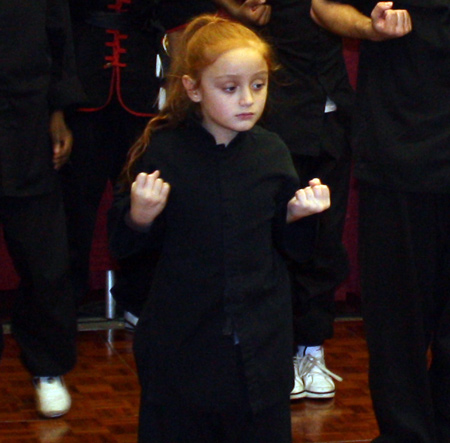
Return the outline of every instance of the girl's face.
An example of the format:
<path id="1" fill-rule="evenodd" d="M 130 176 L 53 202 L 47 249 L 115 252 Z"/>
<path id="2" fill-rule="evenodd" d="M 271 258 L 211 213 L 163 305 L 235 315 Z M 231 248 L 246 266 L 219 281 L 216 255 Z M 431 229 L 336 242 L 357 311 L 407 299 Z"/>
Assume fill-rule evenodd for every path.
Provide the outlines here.
<path id="1" fill-rule="evenodd" d="M 266 61 L 258 50 L 250 47 L 242 47 L 225 52 L 212 64 L 205 68 L 201 75 L 201 80 L 197 84 L 188 76 L 183 77 L 183 83 L 191 100 L 200 104 L 202 115 L 202 124 L 215 138 L 217 144 L 227 144 L 240 132 L 250 130 L 256 123 L 262 115 L 266 103 L 268 83 L 268 67 Z"/>

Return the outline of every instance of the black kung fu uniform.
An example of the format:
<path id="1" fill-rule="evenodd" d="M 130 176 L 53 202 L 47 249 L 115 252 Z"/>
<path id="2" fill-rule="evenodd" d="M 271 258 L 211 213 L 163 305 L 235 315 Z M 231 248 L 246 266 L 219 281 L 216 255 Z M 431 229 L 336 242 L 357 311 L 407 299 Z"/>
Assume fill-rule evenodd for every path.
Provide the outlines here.
<path id="1" fill-rule="evenodd" d="M 342 39 L 319 27 L 310 17 L 310 0 L 267 0 L 272 8 L 271 20 L 261 31 L 273 46 L 281 67 L 270 85 L 268 108 L 263 125 L 280 136 L 290 149 L 296 169 L 301 181 L 300 186 L 305 187 L 312 178 L 318 177 L 329 186 L 332 198 L 331 208 L 320 215 L 318 241 L 312 259 L 300 266 L 294 263 L 292 267 L 294 316 L 294 334 L 296 345 L 322 345 L 325 340 L 332 337 L 335 312 L 334 291 L 347 277 L 349 270 L 348 258 L 342 240 L 348 196 L 351 165 L 350 132 L 350 120 L 353 102 L 353 92 L 349 83 L 343 56 Z M 325 112 L 327 99 L 331 99 L 338 108 L 331 112 Z"/>
<path id="2" fill-rule="evenodd" d="M 155 72 L 158 30 L 153 17 L 153 1 L 137 0 L 69 0 L 75 44 L 77 72 L 88 97 L 88 105 L 81 109 L 85 112 L 99 111 L 107 106 L 115 97 L 124 109 L 135 116 L 150 117 L 154 111 L 154 104 L 158 89 L 158 84 L 155 80 Z"/>
<path id="3" fill-rule="evenodd" d="M 49 133 L 49 116 L 51 112 L 81 103 L 84 98 L 81 87 L 76 79 L 68 9 L 64 1 L 56 0 L 12 1 L 0 0 L 0 56 L 2 67 L 0 71 L 0 221 L 4 229 L 5 239 L 16 269 L 21 278 L 20 293 L 15 301 L 11 327 L 20 345 L 24 362 L 32 374 L 38 376 L 62 375 L 74 366 L 76 354 L 75 347 L 76 319 L 73 295 L 68 279 L 68 256 L 64 215 L 57 177 L 52 164 L 53 153 Z"/>
<path id="4" fill-rule="evenodd" d="M 261 125 L 278 134 L 289 147 L 302 187 L 308 186 L 308 181 L 317 176 L 330 187 L 332 198 L 332 207 L 320 216 L 318 240 L 313 257 L 301 265 L 292 263 L 293 296 L 295 325 L 294 331 L 296 344 L 305 345 L 320 345 L 333 335 L 333 325 L 335 314 L 334 291 L 347 277 L 349 270 L 348 257 L 342 242 L 351 170 L 351 153 L 349 136 L 350 120 L 353 103 L 353 92 L 349 83 L 342 51 L 342 39 L 326 31 L 313 22 L 310 16 L 310 0 L 267 0 L 272 9 L 271 19 L 265 27 L 256 29 L 271 43 L 282 67 L 269 86 L 269 96 L 267 109 Z M 180 26 L 198 14 L 218 11 L 213 1 L 184 2 L 176 0 L 161 0 L 157 10 L 159 20 L 166 30 Z M 332 99 L 337 106 L 337 111 L 325 113 L 327 98 Z M 169 8 L 173 8 L 174 13 L 168 14 Z"/>
<path id="5" fill-rule="evenodd" d="M 100 200 L 109 179 L 114 184 L 123 166 L 128 150 L 140 134 L 153 113 L 159 87 L 155 73 L 158 32 L 153 20 L 153 2 L 142 0 L 94 0 L 88 1 L 70 0 L 75 46 L 77 71 L 88 98 L 87 104 L 75 113 L 70 122 L 74 137 L 74 148 L 70 163 L 64 172 L 65 196 L 71 247 L 73 278 L 79 301 L 88 291 L 90 251 Z M 138 316 L 139 299 L 136 307 L 130 302 L 126 309 Z M 129 263 L 128 270 L 132 272 L 137 263 Z M 131 284 L 141 274 L 137 273 L 127 284 Z M 137 296 L 136 291 L 130 290 L 130 296 Z"/>
<path id="6" fill-rule="evenodd" d="M 163 247 L 149 297 L 136 330 L 135 350 L 142 390 L 142 402 L 184 404 L 216 411 L 229 408 L 237 395 L 228 371 L 236 366 L 233 340 L 237 338 L 242 359 L 245 390 L 253 411 L 257 412 L 283 401 L 289 411 L 289 395 L 293 381 L 292 350 L 291 303 L 289 281 L 282 254 L 291 251 L 300 262 L 311 254 L 315 230 L 314 216 L 286 226 L 286 206 L 298 186 L 298 179 L 287 148 L 276 135 L 258 127 L 238 135 L 227 147 L 216 145 L 214 138 L 196 122 L 191 121 L 175 130 L 162 130 L 155 133 L 139 169 L 148 172 L 158 169 L 171 188 L 167 206 L 148 232 L 139 232 L 128 227 L 125 218 L 129 208 L 128 194 L 117 196 L 111 214 L 110 247 L 119 258 L 141 249 Z M 141 415 L 141 425 L 148 418 Z"/>
<path id="7" fill-rule="evenodd" d="M 373 403 L 381 434 L 375 441 L 437 443 L 450 441 L 450 126 L 450 7 L 448 0 L 403 0 L 394 3 L 394 9 L 406 9 L 411 15 L 414 30 L 404 37 L 380 42 L 362 41 L 358 77 L 356 111 L 354 120 L 355 174 L 359 180 L 359 255 L 361 263 L 362 304 L 370 358 L 370 384 Z M 372 0 L 347 1 L 369 16 L 377 2 Z M 432 351 L 431 367 L 428 360 L 428 349 Z"/>
<path id="8" fill-rule="evenodd" d="M 163 27 L 167 31 L 175 29 L 185 24 L 194 17 L 203 14 L 210 13 L 212 14 L 217 13 L 217 7 L 213 1 L 209 0 L 197 0 L 194 2 L 187 2 L 184 0 L 159 0 L 158 5 L 156 9 L 158 21 Z"/>

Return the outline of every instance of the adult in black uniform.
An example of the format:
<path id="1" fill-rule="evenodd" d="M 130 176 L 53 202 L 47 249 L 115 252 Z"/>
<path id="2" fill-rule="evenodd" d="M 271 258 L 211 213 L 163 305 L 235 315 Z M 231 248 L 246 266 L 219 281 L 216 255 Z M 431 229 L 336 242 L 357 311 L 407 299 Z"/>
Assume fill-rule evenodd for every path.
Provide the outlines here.
<path id="1" fill-rule="evenodd" d="M 342 240 L 347 204 L 351 166 L 351 152 L 349 138 L 349 129 L 353 92 L 349 83 L 343 56 L 342 39 L 315 25 L 309 14 L 310 2 L 303 0 L 269 0 L 273 12 L 267 27 L 268 35 L 277 52 L 282 68 L 271 92 L 271 107 L 267 115 L 266 126 L 281 136 L 290 150 L 303 187 L 311 178 L 318 176 L 329 185 L 332 196 L 332 205 L 327 213 L 320 214 L 319 227 L 315 251 L 311 259 L 301 265 L 293 263 L 291 269 L 293 292 L 294 326 L 294 341 L 297 346 L 295 359 L 296 381 L 291 397 L 330 398 L 335 396 L 335 386 L 332 378 L 314 363 L 325 364 L 323 343 L 333 336 L 333 326 L 335 315 L 335 290 L 347 277 L 349 270 L 348 258 Z"/>
<path id="2" fill-rule="evenodd" d="M 89 260 L 98 207 L 108 181 L 115 183 L 125 161 L 127 151 L 141 132 L 154 111 L 159 87 L 155 73 L 157 44 L 157 31 L 153 18 L 153 1 L 135 0 L 101 0 L 89 1 L 69 0 L 74 36 L 77 71 L 88 98 L 88 103 L 71 117 L 70 124 L 74 134 L 74 148 L 70 163 L 65 169 L 64 174 L 66 210 L 68 215 L 72 271 L 78 302 L 85 296 L 89 288 Z M 126 310 L 138 317 L 144 295 L 136 290 L 143 285 L 134 283 L 136 279 L 149 279 L 148 271 L 152 266 L 146 266 L 147 274 L 138 271 L 140 261 L 145 259 L 141 257 L 121 263 L 122 272 L 117 277 L 117 285 L 114 290 L 115 297 Z"/>
<path id="3" fill-rule="evenodd" d="M 450 4 L 445 0 L 407 0 L 394 3 L 365 0 L 337 3 L 327 0 L 313 0 L 314 12 L 319 20 L 335 31 L 364 39 L 361 50 L 355 123 L 356 175 L 359 180 L 360 198 L 360 249 L 363 309 L 370 357 L 370 388 L 380 431 L 377 442 L 442 443 L 450 441 L 450 119 Z M 426 356 L 431 349 L 431 366 Z"/>
<path id="4" fill-rule="evenodd" d="M 47 417 L 61 416 L 70 409 L 70 398 L 61 376 L 72 369 L 76 360 L 76 312 L 72 288 L 68 276 L 69 261 L 63 207 L 56 170 L 66 161 L 70 152 L 72 140 L 70 132 L 65 124 L 63 110 L 83 100 L 82 90 L 75 76 L 73 52 L 67 4 L 61 0 L 8 1 L 0 0 L 0 50 L 2 65 L 0 76 L 0 218 L 8 249 L 20 278 L 20 289 L 14 304 L 11 323 L 13 333 L 20 346 L 23 363 L 34 378 L 38 412 Z"/>

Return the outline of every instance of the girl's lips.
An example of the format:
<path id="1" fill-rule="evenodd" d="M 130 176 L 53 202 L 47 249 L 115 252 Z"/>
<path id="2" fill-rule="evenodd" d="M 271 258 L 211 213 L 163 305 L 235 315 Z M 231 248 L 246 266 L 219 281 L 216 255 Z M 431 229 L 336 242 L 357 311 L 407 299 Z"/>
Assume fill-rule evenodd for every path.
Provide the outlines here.
<path id="1" fill-rule="evenodd" d="M 238 114 L 237 117 L 241 119 L 250 119 L 254 117 L 254 113 L 240 113 L 242 114 Z"/>

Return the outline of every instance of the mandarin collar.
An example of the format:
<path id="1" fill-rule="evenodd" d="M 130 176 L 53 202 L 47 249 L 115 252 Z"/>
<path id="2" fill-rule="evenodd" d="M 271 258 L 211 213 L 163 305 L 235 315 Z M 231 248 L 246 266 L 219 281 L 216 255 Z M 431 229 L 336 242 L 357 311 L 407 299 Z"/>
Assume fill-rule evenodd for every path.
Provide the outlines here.
<path id="1" fill-rule="evenodd" d="M 196 116 L 192 116 L 187 119 L 185 123 L 187 127 L 193 130 L 203 138 L 207 141 L 207 145 L 206 145 L 208 149 L 215 149 L 219 152 L 227 151 L 232 150 L 235 145 L 240 143 L 246 136 L 249 131 L 238 132 L 228 145 L 222 144 L 217 144 L 213 135 L 203 127 L 200 120 Z"/>

